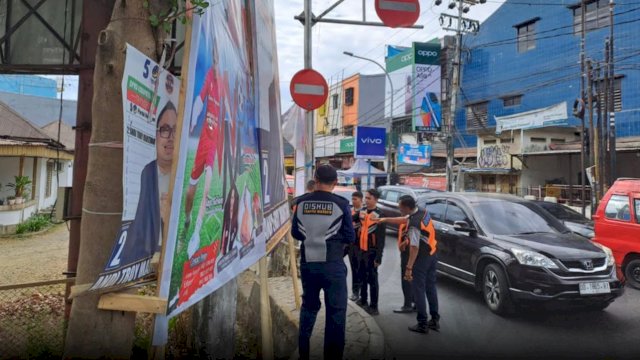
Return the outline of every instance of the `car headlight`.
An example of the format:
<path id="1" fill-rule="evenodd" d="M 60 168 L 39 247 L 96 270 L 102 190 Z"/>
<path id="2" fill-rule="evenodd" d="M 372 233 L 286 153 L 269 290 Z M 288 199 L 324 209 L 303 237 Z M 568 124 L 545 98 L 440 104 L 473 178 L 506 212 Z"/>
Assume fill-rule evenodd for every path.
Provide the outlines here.
<path id="1" fill-rule="evenodd" d="M 529 266 L 546 268 L 553 269 L 557 269 L 558 267 L 552 260 L 545 256 L 539 253 L 533 251 L 529 251 L 520 249 L 511 249 L 511 250 L 520 264 Z"/>
<path id="2" fill-rule="evenodd" d="M 615 259 L 614 257 L 611 249 L 605 246 L 598 243 L 593 242 L 593 244 L 603 250 L 607 256 L 607 266 L 614 266 L 615 264 Z"/>

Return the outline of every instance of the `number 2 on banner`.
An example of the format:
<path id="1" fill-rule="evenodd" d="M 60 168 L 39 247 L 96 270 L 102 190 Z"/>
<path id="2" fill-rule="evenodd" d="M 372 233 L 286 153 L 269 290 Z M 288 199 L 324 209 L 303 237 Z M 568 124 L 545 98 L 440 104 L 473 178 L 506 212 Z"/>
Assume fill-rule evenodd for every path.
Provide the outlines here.
<path id="1" fill-rule="evenodd" d="M 117 252 L 113 259 L 109 265 L 109 267 L 114 267 L 119 265 L 121 260 L 120 258 L 121 256 L 122 251 L 126 242 L 127 235 L 128 231 L 123 231 L 117 243 L 119 247 Z"/>

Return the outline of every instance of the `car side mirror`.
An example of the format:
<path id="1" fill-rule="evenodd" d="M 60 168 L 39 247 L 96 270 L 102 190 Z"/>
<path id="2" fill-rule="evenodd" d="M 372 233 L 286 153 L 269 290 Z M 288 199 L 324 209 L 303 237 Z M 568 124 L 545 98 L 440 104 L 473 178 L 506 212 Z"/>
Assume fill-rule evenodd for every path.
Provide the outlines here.
<path id="1" fill-rule="evenodd" d="M 454 228 L 453 226 L 454 231 L 461 232 L 466 232 L 471 234 L 476 232 L 476 229 L 465 221 L 456 221 L 454 224 Z"/>

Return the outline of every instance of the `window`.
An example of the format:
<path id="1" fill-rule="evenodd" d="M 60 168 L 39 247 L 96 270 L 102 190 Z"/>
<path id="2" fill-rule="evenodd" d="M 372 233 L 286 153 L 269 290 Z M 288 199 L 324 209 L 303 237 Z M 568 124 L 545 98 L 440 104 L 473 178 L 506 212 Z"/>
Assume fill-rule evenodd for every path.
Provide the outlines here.
<path id="1" fill-rule="evenodd" d="M 523 53 L 535 49 L 536 45 L 535 34 L 536 21 L 532 21 L 527 24 L 517 26 L 517 39 L 518 53 Z"/>
<path id="2" fill-rule="evenodd" d="M 49 198 L 52 194 L 52 187 L 53 177 L 54 167 L 54 163 L 50 161 L 51 162 L 47 162 L 46 170 L 47 174 L 47 177 L 45 191 L 45 197 Z"/>
<path id="3" fill-rule="evenodd" d="M 391 191 L 387 191 L 385 195 L 384 200 L 397 204 L 401 195 L 399 192 L 389 190 Z"/>
<path id="4" fill-rule="evenodd" d="M 606 218 L 611 219 L 626 221 L 631 221 L 631 216 L 629 203 L 629 199 L 627 196 L 619 195 L 613 195 L 609 201 L 605 209 L 605 214 Z"/>
<path id="5" fill-rule="evenodd" d="M 617 76 L 614 81 L 614 88 L 613 92 L 614 100 L 613 98 L 614 107 L 614 111 L 618 112 L 622 111 L 622 95 L 621 93 L 622 89 L 621 84 L 622 86 L 622 76 Z M 604 102 L 605 100 L 605 91 L 607 90 L 603 79 L 599 79 L 596 84 L 597 93 L 598 99 Z M 611 93 L 609 89 L 609 97 Z"/>
<path id="6" fill-rule="evenodd" d="M 553 144 L 561 144 L 566 142 L 566 139 L 555 138 L 551 138 L 550 142 Z"/>
<path id="7" fill-rule="evenodd" d="M 591 0 L 586 3 L 585 24 L 585 29 L 587 32 L 593 30 L 609 26 L 610 22 L 609 13 L 609 0 Z M 582 18 L 582 9 L 580 5 L 576 5 L 573 9 L 573 18 L 574 34 L 579 35 L 581 34 Z"/>
<path id="8" fill-rule="evenodd" d="M 334 94 L 333 96 L 332 94 L 332 108 L 335 109 L 333 110 L 338 109 L 339 102 L 339 98 L 338 94 Z"/>
<path id="9" fill-rule="evenodd" d="M 445 216 L 446 204 L 445 202 L 440 200 L 441 201 L 437 201 L 429 202 L 426 205 L 426 209 L 432 219 L 440 222 L 444 222 Z"/>
<path id="10" fill-rule="evenodd" d="M 467 128 L 478 128 L 487 126 L 488 110 L 488 102 L 482 102 L 484 103 L 479 103 L 468 105 L 466 109 Z"/>
<path id="11" fill-rule="evenodd" d="M 446 210 L 446 214 L 445 221 L 447 224 L 454 225 L 458 221 L 463 221 L 471 225 L 471 221 L 460 207 L 453 203 L 449 202 Z"/>
<path id="12" fill-rule="evenodd" d="M 484 145 L 493 145 L 497 144 L 497 140 L 484 140 Z"/>
<path id="13" fill-rule="evenodd" d="M 345 126 L 344 131 L 344 135 L 347 136 L 353 136 L 354 134 L 354 126 Z"/>
<path id="14" fill-rule="evenodd" d="M 345 91 L 345 105 L 350 106 L 354 104 L 354 89 L 352 86 L 351 88 L 347 88 Z"/>
<path id="15" fill-rule="evenodd" d="M 503 106 L 506 107 L 510 107 L 517 106 L 521 105 L 523 95 L 513 95 L 515 96 L 511 96 L 503 98 Z"/>
<path id="16" fill-rule="evenodd" d="M 332 128 L 330 132 L 331 135 L 335 135 L 334 136 L 339 134 L 339 130 L 336 128 Z"/>
<path id="17" fill-rule="evenodd" d="M 533 137 L 530 139 L 532 143 L 546 143 L 546 138 L 534 137 Z"/>
<path id="18" fill-rule="evenodd" d="M 636 221 L 639 225 L 640 223 L 640 199 L 635 199 L 635 211 Z"/>

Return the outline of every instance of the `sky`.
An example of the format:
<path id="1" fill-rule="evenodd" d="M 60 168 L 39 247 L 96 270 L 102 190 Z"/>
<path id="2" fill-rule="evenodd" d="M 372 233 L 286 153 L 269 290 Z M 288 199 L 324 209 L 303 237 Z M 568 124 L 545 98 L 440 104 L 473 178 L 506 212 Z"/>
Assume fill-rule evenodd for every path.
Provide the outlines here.
<path id="1" fill-rule="evenodd" d="M 457 15 L 457 10 L 449 10 L 447 6 L 451 0 L 444 0 L 441 6 L 434 6 L 434 0 L 420 0 L 421 14 L 417 24 L 423 25 L 425 29 L 396 29 L 381 27 L 359 26 L 319 23 L 314 26 L 312 32 L 312 67 L 324 75 L 329 85 L 356 73 L 369 74 L 382 73 L 377 66 L 366 61 L 345 56 L 342 51 L 349 51 L 357 55 L 370 58 L 384 65 L 384 58 L 387 44 L 406 46 L 410 46 L 412 42 L 423 42 L 442 37 L 448 33 L 440 29 L 438 18 L 442 12 Z M 303 0 L 275 0 L 276 32 L 278 49 L 281 101 L 283 114 L 292 104 L 289 88 L 291 77 L 304 67 L 303 50 L 304 27 L 294 16 L 303 13 Z M 362 2 L 357 0 L 346 0 L 325 17 L 328 18 L 362 20 Z M 505 1 L 501 0 L 488 0 L 485 4 L 474 5 L 465 16 L 482 22 L 494 12 Z M 78 80 L 76 76 L 65 76 L 64 99 L 77 99 Z M 334 0 L 312 0 L 312 12 L 318 15 L 336 1 Z M 379 21 L 375 12 L 373 0 L 367 0 L 366 21 Z M 49 76 L 54 79 L 58 76 Z"/>
<path id="2" fill-rule="evenodd" d="M 438 18 L 442 12 L 457 15 L 457 10 L 448 10 L 449 0 L 444 0 L 441 6 L 435 6 L 433 0 L 420 0 L 421 14 L 417 24 L 423 25 L 425 29 L 395 29 L 383 27 L 360 26 L 317 23 L 312 29 L 312 67 L 324 75 L 329 84 L 335 83 L 356 73 L 369 74 L 382 73 L 378 66 L 367 61 L 344 56 L 343 51 L 349 51 L 357 55 L 375 60 L 384 66 L 384 58 L 387 44 L 405 46 L 410 46 L 412 42 L 423 42 L 442 37 L 448 33 L 440 29 Z M 292 17 L 303 12 L 303 0 L 275 0 L 276 10 L 276 30 L 278 49 L 282 111 L 285 112 L 292 104 L 289 88 L 291 77 L 305 66 L 303 54 L 304 26 Z M 325 17 L 354 20 L 362 20 L 362 1 L 346 0 Z M 484 4 L 473 6 L 464 17 L 483 21 L 493 13 L 504 1 L 489 0 Z M 336 0 L 314 0 L 312 4 L 312 13 L 319 15 Z M 374 0 L 367 0 L 366 21 L 379 21 L 374 6 Z"/>

